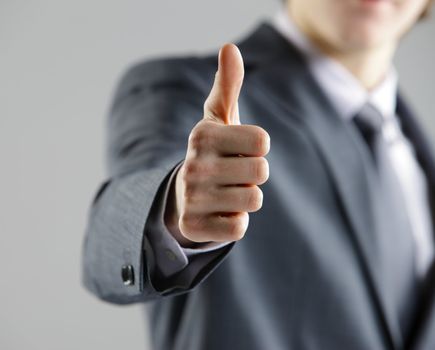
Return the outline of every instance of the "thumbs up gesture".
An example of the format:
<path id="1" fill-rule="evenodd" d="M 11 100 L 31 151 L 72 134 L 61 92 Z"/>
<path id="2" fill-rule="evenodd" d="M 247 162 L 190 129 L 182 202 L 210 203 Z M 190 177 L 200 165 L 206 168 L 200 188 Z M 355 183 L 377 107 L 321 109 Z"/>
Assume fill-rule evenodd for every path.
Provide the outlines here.
<path id="1" fill-rule="evenodd" d="M 268 161 L 263 157 L 269 152 L 270 140 L 268 133 L 263 129 L 254 125 L 241 125 L 238 107 L 238 100 L 244 77 L 243 59 L 237 47 L 232 44 L 226 44 L 220 49 L 218 68 L 212 89 L 205 102 L 203 119 L 196 124 L 189 135 L 188 146 L 185 159 L 176 176 L 175 188 L 171 188 L 169 218 L 165 215 L 165 220 L 175 238 L 184 246 L 189 246 L 195 242 L 219 242 L 240 240 L 244 235 L 248 226 L 250 212 L 254 212 L 262 208 L 263 194 L 258 186 L 267 181 L 269 174 Z"/>

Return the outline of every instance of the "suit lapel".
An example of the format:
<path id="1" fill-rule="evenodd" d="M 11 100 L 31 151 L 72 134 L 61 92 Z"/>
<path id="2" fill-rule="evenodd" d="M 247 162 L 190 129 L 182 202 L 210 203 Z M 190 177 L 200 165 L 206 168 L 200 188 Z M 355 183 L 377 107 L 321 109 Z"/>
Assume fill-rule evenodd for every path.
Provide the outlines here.
<path id="1" fill-rule="evenodd" d="M 429 201 L 431 208 L 433 233 L 435 234 L 435 162 L 433 150 L 427 136 L 418 123 L 413 113 L 405 102 L 401 94 L 399 93 L 397 103 L 397 114 L 400 119 L 403 131 L 406 136 L 412 143 L 415 150 L 417 159 L 424 171 L 427 179 Z M 424 350 L 435 349 L 435 265 L 433 263 L 423 284 L 423 290 L 414 326 L 406 348 L 412 348 Z"/>
<path id="2" fill-rule="evenodd" d="M 253 84 L 278 105 L 282 106 L 284 122 L 290 122 L 292 118 L 296 118 L 304 124 L 329 172 L 344 213 L 349 225 L 352 238 L 362 271 L 366 278 L 368 290 L 372 296 L 375 308 L 378 312 L 380 323 L 392 348 L 402 348 L 402 338 L 398 323 L 388 296 L 382 286 L 382 277 L 378 271 L 379 253 L 377 249 L 377 235 L 372 211 L 372 204 L 369 167 L 365 166 L 368 160 L 354 127 L 341 119 L 309 72 L 302 55 L 269 25 L 265 23 L 250 38 L 239 45 L 246 62 L 246 69 L 257 69 L 250 74 Z M 255 52 L 264 52 L 263 56 L 257 56 Z"/>

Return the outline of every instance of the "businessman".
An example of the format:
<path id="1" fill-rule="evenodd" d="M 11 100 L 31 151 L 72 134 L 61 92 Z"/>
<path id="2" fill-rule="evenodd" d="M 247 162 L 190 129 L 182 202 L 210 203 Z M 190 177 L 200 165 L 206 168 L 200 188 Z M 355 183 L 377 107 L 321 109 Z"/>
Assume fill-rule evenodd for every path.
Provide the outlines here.
<path id="1" fill-rule="evenodd" d="M 83 251 L 83 278 L 85 286 L 99 298 L 117 304 L 143 303 L 150 320 L 153 348 L 157 350 L 175 349 L 308 350 L 343 349 L 362 350 L 395 349 L 435 350 L 435 304 L 434 231 L 435 157 L 427 138 L 398 88 L 398 76 L 391 61 L 401 38 L 430 11 L 431 0 L 289 0 L 273 20 L 262 22 L 253 32 L 235 44 L 227 44 L 211 55 L 154 59 L 136 65 L 125 74 L 116 91 L 108 121 L 108 179 L 101 185 L 92 203 Z"/>

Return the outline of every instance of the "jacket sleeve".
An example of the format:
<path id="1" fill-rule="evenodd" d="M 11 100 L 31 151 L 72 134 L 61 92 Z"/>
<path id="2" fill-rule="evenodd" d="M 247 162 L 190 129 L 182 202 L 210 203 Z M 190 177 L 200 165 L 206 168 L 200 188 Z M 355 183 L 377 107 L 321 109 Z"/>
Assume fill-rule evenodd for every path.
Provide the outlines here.
<path id="1" fill-rule="evenodd" d="M 155 211 L 171 173 L 184 158 L 189 134 L 194 125 L 202 118 L 204 102 L 212 81 L 214 67 L 207 67 L 196 57 L 153 60 L 134 66 L 122 78 L 117 88 L 107 121 L 107 157 L 108 177 L 101 185 L 94 198 L 89 213 L 82 253 L 82 277 L 85 287 L 101 299 L 118 304 L 129 304 L 187 292 L 203 281 L 225 258 L 235 243 L 231 243 L 222 248 L 190 256 L 188 266 L 169 276 L 161 275 L 156 268 L 156 255 L 161 253 L 150 240 L 146 229 L 149 217 Z"/>

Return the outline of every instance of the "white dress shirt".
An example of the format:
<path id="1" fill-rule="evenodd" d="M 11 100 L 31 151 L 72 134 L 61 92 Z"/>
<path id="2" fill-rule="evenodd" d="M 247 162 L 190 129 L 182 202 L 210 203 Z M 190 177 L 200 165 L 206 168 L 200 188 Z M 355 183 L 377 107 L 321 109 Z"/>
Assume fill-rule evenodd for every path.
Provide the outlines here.
<path id="1" fill-rule="evenodd" d="M 360 83 L 344 66 L 321 53 L 296 26 L 283 8 L 274 17 L 271 23 L 275 29 L 291 42 L 308 58 L 309 68 L 315 79 L 343 119 L 351 119 L 362 107 L 365 103 L 370 102 L 379 110 L 385 119 L 383 134 L 390 144 L 389 153 L 393 166 L 397 173 L 406 203 L 406 207 L 411 225 L 415 244 L 417 275 L 424 276 L 433 258 L 434 253 L 431 222 L 425 175 L 416 160 L 413 148 L 401 131 L 398 119 L 395 114 L 398 77 L 396 70 L 392 67 L 384 79 L 376 88 L 369 92 Z M 168 230 L 164 222 L 164 210 L 166 206 L 168 191 L 182 162 L 173 171 L 165 186 L 163 196 L 156 215 L 150 218 L 147 234 L 156 248 L 156 261 L 161 272 L 167 276 L 175 273 L 186 267 L 189 263 L 189 259 L 194 255 L 213 251 L 230 243 L 206 243 L 197 248 L 182 248 Z"/>

